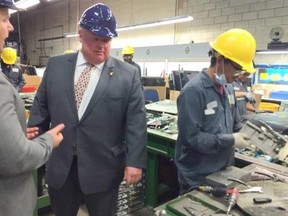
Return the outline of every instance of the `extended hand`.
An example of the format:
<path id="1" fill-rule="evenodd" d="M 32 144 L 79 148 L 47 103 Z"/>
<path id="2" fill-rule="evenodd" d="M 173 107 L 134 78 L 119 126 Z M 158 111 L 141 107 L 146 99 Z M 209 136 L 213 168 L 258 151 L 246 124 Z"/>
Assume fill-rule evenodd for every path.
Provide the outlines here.
<path id="1" fill-rule="evenodd" d="M 37 127 L 30 127 L 26 129 L 26 136 L 28 139 L 32 139 L 36 137 L 39 133 L 39 128 Z"/>
<path id="2" fill-rule="evenodd" d="M 126 185 L 129 185 L 137 183 L 140 179 L 141 181 L 142 175 L 142 169 L 133 167 L 126 167 L 125 169 L 124 176 L 124 180 L 126 180 Z"/>
<path id="3" fill-rule="evenodd" d="M 58 125 L 46 132 L 47 133 L 51 135 L 52 135 L 53 139 L 53 146 L 54 148 L 59 146 L 60 142 L 63 140 L 63 136 L 61 132 L 64 128 L 65 127 L 64 124 L 58 124 Z"/>

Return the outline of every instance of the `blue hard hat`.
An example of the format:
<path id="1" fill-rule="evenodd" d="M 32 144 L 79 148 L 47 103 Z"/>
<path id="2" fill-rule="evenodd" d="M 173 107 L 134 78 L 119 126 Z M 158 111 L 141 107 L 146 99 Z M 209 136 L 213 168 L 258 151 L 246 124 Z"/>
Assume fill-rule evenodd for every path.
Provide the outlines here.
<path id="1" fill-rule="evenodd" d="M 18 8 L 14 5 L 14 1 L 12 0 L 0 0 L 0 8 L 7 8 L 15 10 L 22 10 Z"/>
<path id="2" fill-rule="evenodd" d="M 116 21 L 114 16 L 113 15 L 111 10 L 105 5 L 101 3 L 99 3 L 90 7 L 84 11 L 80 19 L 79 23 L 80 27 L 87 30 L 96 35 L 109 38 L 115 37 L 119 36 L 116 30 Z"/>

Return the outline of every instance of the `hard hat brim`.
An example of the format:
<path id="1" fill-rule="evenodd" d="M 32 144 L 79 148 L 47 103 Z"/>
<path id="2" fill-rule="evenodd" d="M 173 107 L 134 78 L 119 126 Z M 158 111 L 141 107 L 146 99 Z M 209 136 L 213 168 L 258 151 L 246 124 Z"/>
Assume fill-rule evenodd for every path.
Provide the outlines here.
<path id="1" fill-rule="evenodd" d="M 0 3 L 0 8 L 5 8 L 14 10 L 19 11 L 25 11 L 25 9 L 19 8 L 15 6 L 15 5 L 11 3 L 12 4 L 8 4 Z"/>
<path id="2" fill-rule="evenodd" d="M 110 39 L 118 36 L 118 34 L 115 30 L 115 32 L 110 31 L 109 29 L 100 27 L 100 28 L 97 29 L 93 28 L 88 28 L 83 25 L 80 24 L 80 27 L 90 32 L 95 35 L 107 38 L 111 38 Z"/>

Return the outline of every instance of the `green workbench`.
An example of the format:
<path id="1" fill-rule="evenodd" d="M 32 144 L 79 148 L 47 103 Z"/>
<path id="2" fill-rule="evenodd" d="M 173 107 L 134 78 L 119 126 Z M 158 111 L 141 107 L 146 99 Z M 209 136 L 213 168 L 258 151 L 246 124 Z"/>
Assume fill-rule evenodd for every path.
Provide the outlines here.
<path id="1" fill-rule="evenodd" d="M 35 209 L 33 216 L 38 216 L 39 210 L 39 209 L 43 208 L 48 207 L 52 204 L 50 204 L 50 199 L 48 194 L 43 194 L 45 195 L 41 195 L 37 197 L 37 201 Z M 37 170 L 33 172 L 33 175 L 36 187 L 38 188 L 38 170 Z"/>
<path id="2" fill-rule="evenodd" d="M 145 202 L 146 206 L 150 206 L 155 207 L 158 203 L 158 194 L 159 190 L 158 179 L 159 165 L 158 160 L 160 155 L 168 158 L 169 159 L 173 159 L 174 157 L 175 142 L 178 135 L 171 135 L 152 129 L 148 129 L 148 139 L 147 143 L 148 153 L 147 163 L 146 178 L 146 198 Z"/>
<path id="3" fill-rule="evenodd" d="M 177 134 L 172 135 L 159 131 L 151 129 L 148 129 L 148 137 L 147 142 L 148 154 L 146 176 L 146 196 L 145 205 L 148 206 L 155 207 L 159 205 L 158 198 L 159 190 L 161 190 L 161 186 L 158 182 L 158 173 L 160 168 L 159 165 L 159 156 L 163 156 L 169 159 L 174 159 L 175 143 L 177 138 Z M 235 155 L 235 162 L 238 167 L 242 168 L 252 164 L 266 168 L 273 171 L 276 171 L 284 175 L 288 176 L 288 168 L 277 164 L 262 160 L 252 157 L 240 154 L 236 152 Z"/>

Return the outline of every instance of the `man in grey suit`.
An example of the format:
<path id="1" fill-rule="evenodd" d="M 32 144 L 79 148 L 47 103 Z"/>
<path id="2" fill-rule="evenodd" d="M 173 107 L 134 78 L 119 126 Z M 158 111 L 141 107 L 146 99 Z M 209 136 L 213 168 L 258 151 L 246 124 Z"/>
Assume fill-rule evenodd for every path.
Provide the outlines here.
<path id="1" fill-rule="evenodd" d="M 33 180 L 32 171 L 44 164 L 48 159 L 52 151 L 52 147 L 57 147 L 63 138 L 60 132 L 64 127 L 63 123 L 57 126 L 46 133 L 33 140 L 29 140 L 39 133 L 37 128 L 26 128 L 25 110 L 21 99 L 18 93 L 3 73 L 0 73 L 0 90 L 1 94 L 0 105 L 0 156 L 0 216 L 32 216 L 35 208 L 37 193 L 35 184 Z M 9 14 L 8 9 L 17 9 L 11 0 L 0 0 L 0 54 L 3 50 L 4 42 L 13 28 L 9 20 Z"/>
<path id="2" fill-rule="evenodd" d="M 46 180 L 49 187 L 49 193 L 53 211 L 58 216 L 76 216 L 82 202 L 86 204 L 90 216 L 111 216 L 116 214 L 119 185 L 124 178 L 128 186 L 139 181 L 142 176 L 142 169 L 146 167 L 146 114 L 143 94 L 137 68 L 109 56 L 112 38 L 117 36 L 115 19 L 110 9 L 99 2 L 85 10 L 80 19 L 79 39 L 82 44 L 81 50 L 75 53 L 56 56 L 50 58 L 31 110 L 29 125 L 39 127 L 41 133 L 47 130 L 50 124 L 54 125 L 61 121 L 66 125 L 63 143 L 57 150 L 53 151 L 52 156 L 47 165 Z M 82 76 L 86 71 L 87 63 L 93 67 L 89 69 L 91 73 L 87 88 L 80 103 L 74 91 L 78 86 Z"/>

